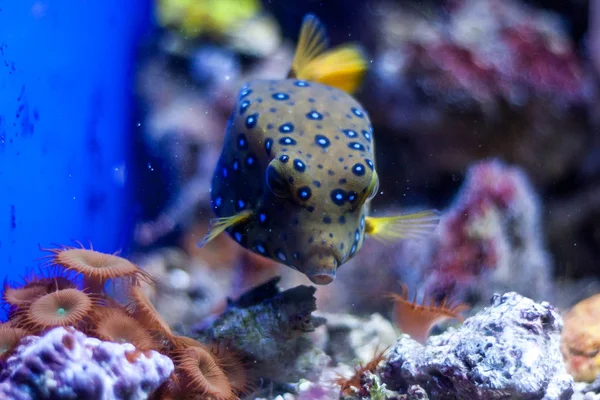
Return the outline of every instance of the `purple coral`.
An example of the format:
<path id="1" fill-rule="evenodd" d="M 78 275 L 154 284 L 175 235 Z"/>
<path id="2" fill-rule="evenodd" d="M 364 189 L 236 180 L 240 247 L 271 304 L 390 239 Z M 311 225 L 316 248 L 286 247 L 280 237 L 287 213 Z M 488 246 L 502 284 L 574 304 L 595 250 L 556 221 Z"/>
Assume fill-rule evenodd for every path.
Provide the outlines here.
<path id="1" fill-rule="evenodd" d="M 509 166 L 498 160 L 479 162 L 470 168 L 463 187 L 454 204 L 445 214 L 441 221 L 437 236 L 424 246 L 418 243 L 407 244 L 402 259 L 404 269 L 420 268 L 424 283 L 424 289 L 429 295 L 437 297 L 465 298 L 469 294 L 484 298 L 499 290 L 516 290 L 531 297 L 538 298 L 549 295 L 551 260 L 543 248 L 540 225 L 540 205 L 524 173 L 518 168 Z"/>
<path id="2" fill-rule="evenodd" d="M 43 336 L 30 336 L 24 339 L 14 355 L 8 359 L 6 367 L 0 375 L 0 397 L 19 400 L 44 399 L 146 399 L 164 382 L 169 378 L 174 368 L 171 359 L 154 351 L 141 352 L 129 343 L 120 344 L 102 341 L 90 337 L 72 328 L 57 327 L 51 330 Z"/>

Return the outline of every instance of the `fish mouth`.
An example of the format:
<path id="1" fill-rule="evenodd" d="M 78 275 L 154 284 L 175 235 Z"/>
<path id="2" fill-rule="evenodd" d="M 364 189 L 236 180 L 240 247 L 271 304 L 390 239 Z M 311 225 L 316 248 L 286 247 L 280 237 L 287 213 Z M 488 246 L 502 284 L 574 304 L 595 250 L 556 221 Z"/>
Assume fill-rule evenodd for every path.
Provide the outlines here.
<path id="1" fill-rule="evenodd" d="M 332 282 L 336 275 L 337 267 L 341 264 L 339 255 L 329 247 L 323 247 L 321 248 L 315 248 L 309 251 L 306 255 L 306 262 L 304 263 L 303 270 L 305 274 L 314 284 L 321 285 L 326 285 Z"/>

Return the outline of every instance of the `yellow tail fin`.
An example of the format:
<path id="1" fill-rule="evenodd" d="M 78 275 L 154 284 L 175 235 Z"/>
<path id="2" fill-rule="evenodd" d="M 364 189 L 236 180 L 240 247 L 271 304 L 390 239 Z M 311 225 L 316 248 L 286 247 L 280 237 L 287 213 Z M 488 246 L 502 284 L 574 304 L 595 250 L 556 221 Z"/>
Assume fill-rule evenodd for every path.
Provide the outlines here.
<path id="1" fill-rule="evenodd" d="M 313 14 L 308 14 L 303 21 L 296 51 L 289 77 L 321 83 L 352 93 L 357 90 L 361 83 L 367 68 L 367 61 L 358 45 L 343 45 L 325 52 L 328 42 L 324 26 Z"/>
<path id="2" fill-rule="evenodd" d="M 198 247 L 201 248 L 208 243 L 214 239 L 228 228 L 245 221 L 253 215 L 253 211 L 247 210 L 229 217 L 224 217 L 213 219 L 210 222 L 209 228 L 206 235 L 202 241 L 198 243 Z"/>
<path id="3" fill-rule="evenodd" d="M 404 239 L 420 239 L 432 233 L 438 225 L 440 218 L 440 213 L 436 210 L 428 210 L 410 214 L 388 217 L 366 217 L 365 222 L 365 233 L 377 239 L 387 240 Z"/>

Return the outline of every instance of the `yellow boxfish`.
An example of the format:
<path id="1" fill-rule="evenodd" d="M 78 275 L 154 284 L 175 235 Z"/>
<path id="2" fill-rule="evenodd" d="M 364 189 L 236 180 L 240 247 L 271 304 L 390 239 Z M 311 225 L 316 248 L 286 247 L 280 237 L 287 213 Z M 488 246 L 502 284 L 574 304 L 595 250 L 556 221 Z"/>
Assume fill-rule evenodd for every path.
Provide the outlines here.
<path id="1" fill-rule="evenodd" d="M 323 25 L 314 15 L 308 14 L 303 21 L 292 67 L 286 80 L 260 80 L 247 83 L 241 90 L 227 127 L 223 150 L 214 173 L 211 189 L 211 206 L 218 218 L 212 220 L 208 234 L 198 246 L 202 246 L 224 231 L 245 248 L 302 272 L 315 284 L 329 284 L 335 277 L 337 268 L 352 258 L 362 246 L 365 235 L 383 239 L 418 238 L 433 231 L 439 222 L 439 212 L 432 210 L 391 217 L 368 216 L 370 200 L 378 193 L 379 182 L 375 167 L 373 130 L 367 113 L 351 95 L 361 83 L 367 64 L 360 47 L 345 44 L 327 51 L 327 39 Z"/>

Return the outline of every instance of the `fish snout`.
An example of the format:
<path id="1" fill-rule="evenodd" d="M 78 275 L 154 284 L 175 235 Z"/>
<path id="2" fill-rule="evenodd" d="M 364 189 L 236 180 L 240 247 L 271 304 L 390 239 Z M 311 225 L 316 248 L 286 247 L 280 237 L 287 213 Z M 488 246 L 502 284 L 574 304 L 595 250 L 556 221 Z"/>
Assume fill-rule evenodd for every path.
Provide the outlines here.
<path id="1" fill-rule="evenodd" d="M 315 284 L 320 285 L 326 285 L 330 283 L 334 280 L 339 263 L 337 258 L 333 252 L 327 250 L 313 253 L 307 260 L 303 269 L 308 278 Z"/>

